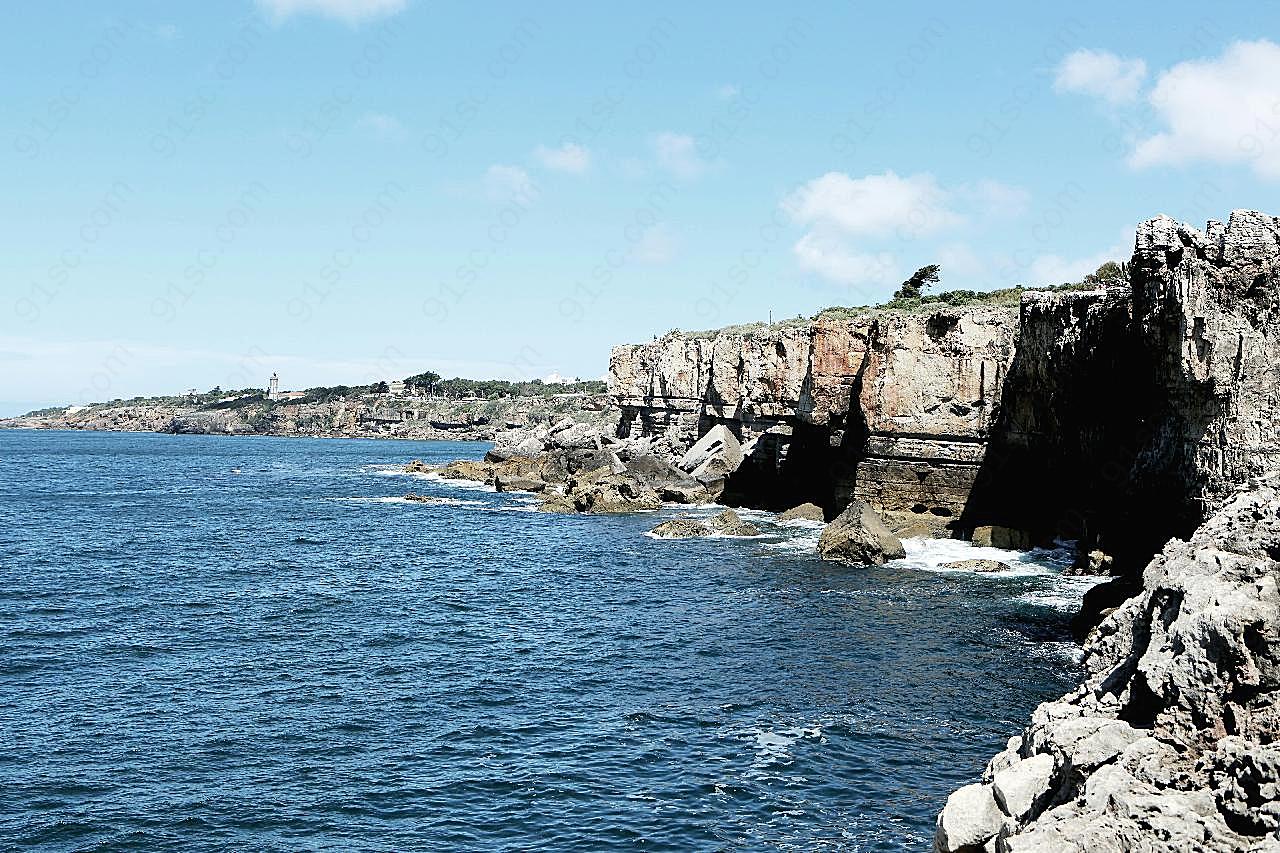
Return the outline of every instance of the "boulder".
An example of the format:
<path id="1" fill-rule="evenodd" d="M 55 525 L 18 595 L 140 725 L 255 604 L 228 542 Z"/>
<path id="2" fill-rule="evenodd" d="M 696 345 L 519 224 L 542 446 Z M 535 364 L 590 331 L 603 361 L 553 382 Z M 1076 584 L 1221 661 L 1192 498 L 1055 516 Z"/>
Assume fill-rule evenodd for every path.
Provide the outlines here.
<path id="1" fill-rule="evenodd" d="M 707 523 L 714 532 L 726 536 L 750 537 L 760 535 L 761 530 L 753 524 L 745 521 L 732 509 L 727 509 L 709 519 Z"/>
<path id="2" fill-rule="evenodd" d="M 1052 756 L 1045 754 L 1037 754 L 1029 758 L 1017 761 L 1011 765 L 994 773 L 992 781 L 993 792 L 998 805 L 1008 815 L 1021 822 L 1042 807 L 1049 797 L 1055 769 L 1055 762 Z"/>
<path id="3" fill-rule="evenodd" d="M 988 842 L 997 836 L 1005 825 L 1005 816 L 1000 809 L 990 786 L 979 784 L 971 784 L 957 790 L 949 798 L 937 820 L 935 838 L 935 850 L 939 853 L 980 853 Z"/>
<path id="4" fill-rule="evenodd" d="M 782 522 L 797 520 L 806 520 L 820 522 L 825 522 L 824 510 L 814 503 L 804 503 L 778 514 L 777 521 Z"/>
<path id="5" fill-rule="evenodd" d="M 715 425 L 704 435 L 684 454 L 679 463 L 679 467 L 701 481 L 705 477 L 721 476 L 737 470 L 744 458 L 741 445 L 736 436 L 725 425 Z M 712 460 L 719 460 L 718 466 L 710 466 Z"/>
<path id="6" fill-rule="evenodd" d="M 573 514 L 577 513 L 577 508 L 573 500 L 566 495 L 556 494 L 545 495 L 541 504 L 537 507 L 537 511 L 550 513 Z"/>
<path id="7" fill-rule="evenodd" d="M 861 565 L 882 564 L 888 560 L 905 557 L 905 551 L 900 540 L 892 534 L 881 518 L 864 502 L 855 500 L 835 519 L 824 527 L 817 548 L 822 559 Z"/>
<path id="8" fill-rule="evenodd" d="M 1005 563 L 996 560 L 980 559 L 968 559 L 966 560 L 953 561 L 941 564 L 941 568 L 986 573 L 993 573 L 1009 571 L 1013 568 Z"/>
<path id="9" fill-rule="evenodd" d="M 482 461 L 464 460 L 456 460 L 440 468 L 435 472 L 443 479 L 455 479 L 482 482 L 490 482 L 493 477 L 493 465 Z"/>
<path id="10" fill-rule="evenodd" d="M 566 496 L 571 499 L 578 512 L 595 514 L 616 513 L 656 510 L 661 507 L 661 500 L 655 491 L 639 477 L 629 472 L 616 473 L 608 468 L 600 468 L 570 480 L 567 487 Z"/>
<path id="11" fill-rule="evenodd" d="M 565 450 L 599 450 L 602 445 L 600 429 L 590 424 L 580 423 L 574 423 L 570 426 L 560 429 L 560 425 L 553 429 L 548 439 L 548 443 L 554 448 Z"/>
<path id="12" fill-rule="evenodd" d="M 434 470 L 431 466 L 420 460 L 414 459 L 403 468 L 405 473 L 428 473 Z"/>
<path id="13" fill-rule="evenodd" d="M 1100 550 L 1094 549 L 1086 553 L 1082 551 L 1077 556 L 1073 564 L 1065 573 L 1069 575 L 1108 575 L 1113 574 L 1114 558 Z"/>
<path id="14" fill-rule="evenodd" d="M 616 473 L 627 471 L 626 467 L 612 450 L 595 448 L 561 450 L 555 457 L 561 461 L 568 474 L 590 471 L 605 467 Z"/>
<path id="15" fill-rule="evenodd" d="M 547 484 L 543 480 L 517 474 L 497 474 L 495 478 L 495 487 L 498 492 L 511 492 L 515 491 L 535 493 L 545 491 Z"/>
<path id="16" fill-rule="evenodd" d="M 1036 546 L 1036 538 L 1027 531 L 995 525 L 988 525 L 975 528 L 972 535 L 971 540 L 975 545 L 999 548 L 1009 550 L 1029 550 Z"/>
<path id="17" fill-rule="evenodd" d="M 658 538 L 671 539 L 696 538 L 711 535 L 711 529 L 700 521 L 692 518 L 675 518 L 660 524 L 649 532 Z"/>
<path id="18" fill-rule="evenodd" d="M 646 453 L 633 458 L 624 465 L 627 470 L 647 480 L 665 501 L 688 504 L 701 502 L 709 499 L 706 488 L 689 474 L 651 453 Z"/>

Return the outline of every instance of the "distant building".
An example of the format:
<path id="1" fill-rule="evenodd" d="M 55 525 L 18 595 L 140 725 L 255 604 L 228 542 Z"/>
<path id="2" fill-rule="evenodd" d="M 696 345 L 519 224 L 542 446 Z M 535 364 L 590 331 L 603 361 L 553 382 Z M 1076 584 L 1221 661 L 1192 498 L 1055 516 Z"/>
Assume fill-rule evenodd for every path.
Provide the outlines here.
<path id="1" fill-rule="evenodd" d="M 269 400 L 275 401 L 280 399 L 279 384 L 278 374 L 274 372 L 269 379 L 269 383 L 267 396 Z"/>
<path id="2" fill-rule="evenodd" d="M 281 392 L 277 391 L 276 397 L 273 399 L 280 400 L 296 400 L 306 398 L 306 391 L 287 391 Z"/>
<path id="3" fill-rule="evenodd" d="M 401 380 L 387 382 L 388 393 L 393 396 L 403 396 L 405 393 L 405 383 Z"/>

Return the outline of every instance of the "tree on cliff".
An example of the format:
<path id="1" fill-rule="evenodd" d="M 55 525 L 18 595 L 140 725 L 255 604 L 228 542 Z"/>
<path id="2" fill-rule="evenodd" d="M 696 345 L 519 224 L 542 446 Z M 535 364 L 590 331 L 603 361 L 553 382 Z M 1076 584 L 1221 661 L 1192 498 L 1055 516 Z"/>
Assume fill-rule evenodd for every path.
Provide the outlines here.
<path id="1" fill-rule="evenodd" d="M 940 265 L 930 264 L 917 270 L 910 278 L 903 282 L 901 286 L 894 294 L 894 299 L 908 299 L 919 298 L 926 287 L 937 283 L 940 279 Z"/>

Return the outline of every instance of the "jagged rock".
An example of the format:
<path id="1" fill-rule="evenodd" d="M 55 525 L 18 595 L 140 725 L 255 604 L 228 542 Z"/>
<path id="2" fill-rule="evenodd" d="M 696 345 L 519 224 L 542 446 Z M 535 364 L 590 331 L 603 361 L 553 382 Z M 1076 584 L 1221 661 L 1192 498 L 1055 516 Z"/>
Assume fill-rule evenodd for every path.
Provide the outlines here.
<path id="1" fill-rule="evenodd" d="M 736 470 L 743 461 L 742 447 L 736 436 L 725 425 L 716 425 L 694 443 L 680 460 L 679 467 L 699 479 L 706 476 L 723 476 Z"/>
<path id="2" fill-rule="evenodd" d="M 782 522 L 794 520 L 805 520 L 823 522 L 825 518 L 823 508 L 813 503 L 804 503 L 778 514 L 777 521 Z"/>
<path id="3" fill-rule="evenodd" d="M 1015 853 L 1064 850 L 1255 851 L 1280 849 L 1280 675 L 1280 475 L 1252 480 L 1184 542 L 1172 539 L 1145 569 L 1142 591 L 1109 614 L 1085 642 L 1084 684 L 1058 701 L 1044 703 L 1033 712 L 1030 726 L 990 763 L 984 784 L 1009 823 L 978 844 L 1000 835 L 998 849 Z M 1035 774 L 1007 775 L 1029 761 L 1038 761 Z M 962 849 L 949 839 L 937 848 L 945 853 Z M 1054 768 L 1046 781 L 1041 771 Z"/>
<path id="4" fill-rule="evenodd" d="M 968 559 L 964 560 L 954 561 L 941 564 L 942 568 L 977 572 L 982 573 L 995 573 L 1009 571 L 1013 568 L 1005 563 L 996 560 L 980 559 Z"/>
<path id="5" fill-rule="evenodd" d="M 408 463 L 403 470 L 407 473 L 428 473 L 434 470 L 431 466 L 420 460 L 415 459 Z"/>
<path id="6" fill-rule="evenodd" d="M 823 529 L 817 548 L 822 559 L 863 565 L 882 564 L 887 560 L 904 557 L 905 552 L 900 541 L 893 535 L 880 517 L 866 503 L 855 501 Z"/>
<path id="7" fill-rule="evenodd" d="M 1114 565 L 1114 558 L 1100 550 L 1095 549 L 1088 552 L 1080 552 L 1070 568 L 1066 570 L 1065 574 L 1072 575 L 1111 575 Z"/>
<path id="8" fill-rule="evenodd" d="M 425 496 L 414 493 L 408 493 L 404 495 L 404 499 L 411 502 L 430 503 L 435 502 L 436 499 L 429 496 Z"/>
<path id="9" fill-rule="evenodd" d="M 732 509 L 727 509 L 708 520 L 708 524 L 712 530 L 722 535 L 728 536 L 747 537 L 759 536 L 761 532 L 757 526 L 744 520 Z"/>
<path id="10" fill-rule="evenodd" d="M 672 539 L 695 538 L 709 536 L 712 532 L 710 527 L 695 519 L 689 518 L 675 518 L 662 523 L 649 532 L 659 538 Z"/>

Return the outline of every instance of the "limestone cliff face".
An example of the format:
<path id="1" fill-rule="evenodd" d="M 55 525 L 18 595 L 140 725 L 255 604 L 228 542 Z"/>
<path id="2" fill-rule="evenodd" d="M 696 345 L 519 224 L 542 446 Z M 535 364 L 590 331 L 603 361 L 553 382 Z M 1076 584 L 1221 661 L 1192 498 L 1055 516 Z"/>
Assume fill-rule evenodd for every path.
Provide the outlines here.
<path id="1" fill-rule="evenodd" d="M 714 424 L 728 424 L 750 448 L 751 464 L 735 477 L 740 487 L 760 496 L 772 489 L 778 504 L 811 500 L 837 509 L 857 495 L 885 512 L 917 510 L 947 516 L 958 515 L 980 462 L 1003 378 L 1013 355 L 1018 320 L 1016 308 L 940 309 L 918 313 L 872 310 L 825 313 L 808 322 L 734 328 L 700 335 L 670 334 L 652 343 L 613 348 L 610 366 L 610 389 L 622 410 L 620 431 L 624 436 L 657 435 L 674 447 L 687 446 Z"/>
<path id="2" fill-rule="evenodd" d="M 1226 224 L 1212 222 L 1204 232 L 1159 216 L 1139 227 L 1128 286 L 1089 291 L 1027 292 L 1019 307 L 942 308 L 915 312 L 872 310 L 826 312 L 811 321 L 732 328 L 700 334 L 673 333 L 653 342 L 613 349 L 609 389 L 622 409 L 620 434 L 657 436 L 678 451 L 718 422 L 728 425 L 748 445 L 748 464 L 732 478 L 727 498 L 763 506 L 811 500 L 836 512 L 856 496 L 886 514 L 924 514 L 944 518 L 959 535 L 990 523 L 1027 532 L 1029 538 L 1080 537 L 1141 564 L 1172 535 L 1188 535 L 1241 479 L 1280 462 L 1280 308 L 1276 280 L 1280 257 L 1277 218 L 1237 210 Z"/>

